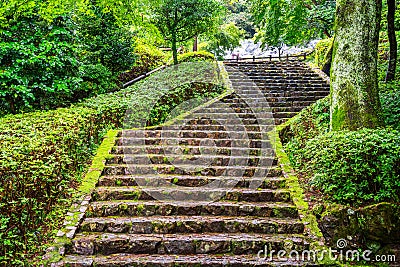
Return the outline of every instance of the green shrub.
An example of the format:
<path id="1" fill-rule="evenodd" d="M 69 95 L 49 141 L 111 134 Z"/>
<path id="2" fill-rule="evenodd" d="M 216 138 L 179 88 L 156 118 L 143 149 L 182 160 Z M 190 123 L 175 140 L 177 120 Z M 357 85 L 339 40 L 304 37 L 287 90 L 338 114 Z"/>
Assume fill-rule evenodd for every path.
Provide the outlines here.
<path id="1" fill-rule="evenodd" d="M 214 55 L 208 52 L 204 51 L 201 51 L 197 52 L 190 52 L 178 55 L 178 61 L 179 63 L 188 62 L 195 62 L 206 61 L 211 62 L 215 60 L 215 59 Z"/>
<path id="2" fill-rule="evenodd" d="M 357 205 L 355 204 L 389 201 L 397 202 L 400 201 L 400 132 L 392 130 L 378 129 L 380 130 L 363 129 L 363 130 L 351 132 L 347 131 L 339 132 L 333 132 L 322 135 L 308 141 L 305 147 L 297 155 L 303 164 L 303 171 L 313 174 L 311 183 L 324 192 L 324 194 L 330 197 L 337 202 Z"/>
<path id="3" fill-rule="evenodd" d="M 129 29 L 129 27 L 119 25 L 113 13 L 106 10 L 102 7 L 92 4 L 90 13 L 79 14 L 76 18 L 77 40 L 79 43 L 79 59 L 85 64 L 92 65 L 101 64 L 104 66 L 116 77 L 122 72 L 130 69 L 133 65 L 135 61 L 134 48 L 134 38 L 133 34 Z"/>
<path id="4" fill-rule="evenodd" d="M 118 84 L 117 78 L 113 74 L 108 68 L 101 64 L 97 64 L 93 65 L 89 64 L 80 66 L 79 70 L 80 76 L 84 81 L 81 83 L 79 92 L 74 94 L 74 99 L 83 99 L 88 97 L 106 93 L 118 88 L 117 82 Z"/>
<path id="5" fill-rule="evenodd" d="M 0 78 L 1 82 L 0 99 L 3 110 L 7 113 L 17 113 L 25 110 L 38 109 L 46 109 L 58 106 L 63 106 L 65 101 L 70 101 L 74 92 L 79 89 L 81 79 L 78 75 L 79 63 L 75 56 L 75 49 L 72 44 L 73 34 L 72 30 L 68 28 L 68 24 L 65 17 L 61 17 L 55 21 L 50 25 L 37 16 L 32 16 L 28 17 L 21 17 L 14 21 L 11 21 L 9 25 L 0 27 Z"/>
<path id="6" fill-rule="evenodd" d="M 386 87 L 384 91 L 381 85 L 380 90 L 381 88 L 380 95 L 380 99 L 382 107 L 383 115 L 384 116 L 386 125 L 394 128 L 395 129 L 400 130 L 400 82 L 394 82 L 385 85 Z"/>
<path id="7" fill-rule="evenodd" d="M 316 103 L 304 109 L 300 113 L 290 120 L 290 124 L 288 125 L 280 131 L 280 135 L 282 142 L 286 145 L 287 153 L 291 162 L 294 167 L 298 166 L 300 163 L 297 156 L 299 150 L 305 147 L 307 141 L 317 136 L 329 132 L 330 114 L 330 103 L 329 97 L 326 97 L 317 101 Z"/>
<path id="8" fill-rule="evenodd" d="M 324 39 L 319 41 L 316 46 L 315 49 L 315 63 L 318 67 L 322 68 L 323 67 L 326 60 L 326 56 L 333 41 L 332 37 L 328 39 Z"/>

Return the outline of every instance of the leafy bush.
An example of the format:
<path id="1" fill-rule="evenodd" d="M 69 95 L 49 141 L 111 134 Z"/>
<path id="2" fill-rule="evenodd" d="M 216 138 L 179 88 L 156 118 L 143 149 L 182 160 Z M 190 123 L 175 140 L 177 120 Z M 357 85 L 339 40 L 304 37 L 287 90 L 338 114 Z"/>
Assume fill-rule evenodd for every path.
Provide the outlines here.
<path id="1" fill-rule="evenodd" d="M 380 98 L 382 107 L 383 115 L 384 116 L 386 125 L 394 128 L 395 129 L 400 130 L 400 82 L 394 82 L 385 85 L 385 90 L 382 85 L 380 88 Z"/>
<path id="2" fill-rule="evenodd" d="M 326 195 L 336 202 L 356 204 L 384 201 L 399 201 L 398 197 L 400 192 L 399 168 L 400 158 L 399 143 L 400 137 L 399 132 L 388 129 L 370 130 L 363 130 L 352 132 L 329 132 L 329 96 L 306 108 L 290 121 L 290 124 L 286 126 L 279 132 L 292 165 L 301 173 L 310 179 L 311 184 L 322 191 Z M 399 117 L 398 106 L 398 95 L 392 90 L 388 90 L 380 94 L 386 122 L 393 126 L 398 125 Z"/>
<path id="3" fill-rule="evenodd" d="M 206 61 L 211 62 L 215 60 L 215 59 L 214 55 L 208 52 L 204 51 L 199 51 L 197 52 L 190 52 L 179 55 L 178 56 L 178 61 L 179 63 L 188 62 L 195 62 Z"/>
<path id="4" fill-rule="evenodd" d="M 304 165 L 304 170 L 313 174 L 311 183 L 333 199 L 341 203 L 356 204 L 387 201 L 391 201 L 396 202 L 400 201 L 400 132 L 396 131 L 381 129 L 377 130 L 363 129 L 363 130 L 351 132 L 347 131 L 339 132 L 333 132 L 322 135 L 308 141 L 304 149 L 297 155 Z"/>
<path id="5" fill-rule="evenodd" d="M 72 44 L 73 32 L 67 28 L 68 22 L 66 17 L 61 17 L 50 26 L 47 22 L 41 21 L 39 17 L 32 16 L 30 17 L 22 17 L 12 23 L 6 27 L 0 29 L 0 36 L 2 41 L 0 43 L 0 79 L 1 83 L 0 100 L 3 109 L 8 113 L 16 113 L 30 108 L 45 109 L 60 105 L 65 105 L 63 101 L 70 101 L 74 91 L 78 90 L 81 80 L 78 74 L 79 63 L 75 56 L 75 50 Z"/>
<path id="6" fill-rule="evenodd" d="M 282 141 L 286 146 L 288 155 L 291 162 L 294 167 L 299 166 L 300 162 L 298 160 L 298 151 L 305 147 L 307 141 L 329 131 L 330 113 L 330 103 L 329 97 L 327 97 L 317 101 L 316 103 L 308 107 L 303 110 L 291 120 L 289 125 L 288 125 L 280 131 L 280 136 Z"/>
<path id="7" fill-rule="evenodd" d="M 332 37 L 328 39 L 324 39 L 319 41 L 316 46 L 315 49 L 315 63 L 318 67 L 322 68 L 323 67 L 326 60 L 326 56 L 333 41 Z"/>
<path id="8" fill-rule="evenodd" d="M 118 88 L 117 82 L 117 78 L 113 74 L 108 68 L 101 64 L 97 64 L 93 65 L 89 64 L 80 66 L 79 71 L 80 76 L 83 80 L 80 86 L 80 90 L 74 94 L 74 99 L 81 99 L 106 93 Z"/>
<path id="9" fill-rule="evenodd" d="M 62 199 L 68 197 L 68 189 L 78 182 L 76 176 L 84 171 L 85 164 L 91 157 L 95 143 L 99 141 L 106 129 L 122 127 L 127 109 L 133 109 L 130 119 L 140 121 L 146 113 L 151 116 L 146 119 L 155 124 L 161 122 L 174 107 L 191 97 L 198 98 L 213 96 L 221 92 L 222 87 L 217 86 L 201 85 L 195 82 L 200 81 L 210 76 L 210 72 L 214 72 L 214 64 L 209 64 L 203 68 L 198 63 L 169 68 L 126 89 L 113 93 L 100 95 L 68 109 L 61 109 L 6 116 L 0 119 L 0 255 L 0 264 L 11 266 L 20 266 L 26 264 L 30 249 L 43 241 L 44 221 L 55 204 Z M 192 82 L 188 83 L 186 77 L 193 77 Z M 152 113 L 148 108 L 153 106 Z"/>
<path id="10" fill-rule="evenodd" d="M 95 65 L 100 63 L 104 66 L 116 76 L 120 73 L 131 68 L 135 61 L 135 57 L 133 52 L 134 48 L 134 37 L 128 27 L 118 25 L 113 13 L 106 11 L 101 7 L 92 4 L 91 8 L 92 12 L 88 14 L 81 14 L 77 18 L 77 37 L 79 44 L 80 53 L 79 56 L 84 64 Z"/>
<path id="11" fill-rule="evenodd" d="M 166 62 L 166 57 L 164 53 L 160 50 L 154 46 L 146 45 L 141 44 L 135 47 L 135 51 L 136 61 L 134 65 L 130 70 L 119 75 L 119 79 L 123 84 L 134 79 L 139 76 L 149 72 L 165 64 Z"/>

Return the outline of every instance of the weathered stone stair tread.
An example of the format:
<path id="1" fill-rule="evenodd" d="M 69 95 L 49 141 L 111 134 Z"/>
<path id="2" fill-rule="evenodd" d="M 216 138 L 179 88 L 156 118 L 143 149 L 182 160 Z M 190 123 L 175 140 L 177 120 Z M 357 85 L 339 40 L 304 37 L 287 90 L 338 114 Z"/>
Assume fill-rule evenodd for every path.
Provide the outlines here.
<path id="1" fill-rule="evenodd" d="M 275 155 L 271 151 L 271 155 L 267 154 L 263 156 L 254 155 L 240 156 L 225 155 L 221 154 L 216 156 L 215 153 L 203 153 L 200 155 L 192 155 L 182 156 L 178 154 L 128 154 L 124 153 L 123 155 L 119 154 L 115 154 L 109 155 L 108 159 L 106 160 L 106 164 L 150 164 L 175 163 L 183 160 L 190 161 L 194 163 L 198 160 L 201 160 L 210 164 L 210 166 L 215 165 L 221 165 L 225 166 L 229 164 L 246 164 L 246 162 L 248 166 L 256 166 L 260 161 L 265 162 L 276 163 Z"/>
<path id="2" fill-rule="evenodd" d="M 308 248 L 309 244 L 305 239 L 304 236 L 292 234 L 288 235 L 274 234 L 226 233 L 204 233 L 198 234 L 194 233 L 184 234 L 130 234 L 108 233 L 99 234 L 89 233 L 78 233 L 72 241 L 72 252 L 81 255 L 90 255 L 101 254 L 106 255 L 118 253 L 125 253 L 140 254 L 144 253 L 167 254 L 180 254 L 184 255 L 197 254 L 214 254 L 231 253 L 237 255 L 256 253 L 266 246 L 273 250 L 279 250 L 284 249 L 286 244 L 290 242 L 293 249 L 303 250 Z"/>
<path id="3" fill-rule="evenodd" d="M 117 146 L 113 147 L 111 152 L 114 154 L 129 154 L 142 153 L 146 151 L 150 154 L 164 154 L 165 150 L 176 149 L 181 149 L 188 150 L 192 155 L 207 154 L 213 153 L 220 155 L 230 155 L 233 153 L 243 153 L 243 155 L 249 154 L 250 155 L 259 155 L 263 152 L 264 155 L 272 155 L 275 153 L 273 148 L 257 148 L 225 147 L 219 147 L 215 148 L 211 147 L 209 152 L 207 151 L 207 147 L 192 146 L 186 145 L 177 146 L 155 145 L 144 145 L 142 146 Z"/>
<path id="4" fill-rule="evenodd" d="M 183 200 L 192 198 L 198 200 L 208 199 L 208 197 L 217 196 L 222 196 L 223 200 L 238 201 L 261 202 L 275 201 L 278 202 L 285 202 L 290 200 L 290 192 L 284 189 L 250 189 L 240 188 L 228 189 L 236 184 L 235 180 L 232 182 L 225 185 L 226 188 L 211 188 L 183 187 L 179 186 L 163 187 L 128 186 L 122 187 L 96 187 L 94 200 L 112 200 L 149 200 L 153 199 L 153 196 L 166 197 L 170 197 L 174 199 L 179 199 Z M 220 186 L 224 186 L 223 182 Z"/>
<path id="5" fill-rule="evenodd" d="M 230 201 L 204 202 L 196 201 L 197 202 L 183 201 L 179 202 L 177 201 L 168 203 L 153 200 L 147 201 L 117 200 L 111 201 L 100 201 L 92 202 L 89 207 L 87 217 L 127 216 L 162 216 L 183 215 L 198 216 L 202 215 L 235 216 L 249 216 L 287 218 L 298 218 L 298 212 L 296 207 L 292 203 L 268 202 L 257 203 Z"/>
<path id="6" fill-rule="evenodd" d="M 160 181 L 158 180 L 166 181 L 182 186 L 202 186 L 214 181 L 220 178 L 213 176 L 201 176 L 179 175 L 143 175 L 141 176 L 130 175 L 126 176 L 102 176 L 99 181 L 98 186 L 135 186 L 139 185 L 137 182 L 138 179 L 141 186 L 144 182 L 153 185 L 159 185 Z M 238 182 L 235 187 L 249 187 L 250 182 L 254 182 L 260 184 L 259 188 L 268 188 L 272 189 L 283 188 L 285 184 L 286 179 L 283 177 L 252 178 L 236 177 L 231 177 Z"/>
<path id="7" fill-rule="evenodd" d="M 223 146 L 229 145 L 230 146 L 237 145 L 241 145 L 250 143 L 257 144 L 262 144 L 260 143 L 268 144 L 270 140 L 262 140 L 252 139 L 246 138 L 244 130 L 240 135 L 242 135 L 241 139 L 237 138 L 227 139 L 201 138 L 167 138 L 169 137 L 163 138 L 123 138 L 117 139 L 117 145 L 129 146 L 142 145 L 148 144 L 149 145 L 155 145 L 159 144 L 166 145 L 180 145 L 185 144 L 199 146 L 199 145 L 210 146 L 210 145 Z"/>
<path id="8" fill-rule="evenodd" d="M 256 174 L 265 176 L 267 175 L 272 176 L 281 175 L 281 170 L 277 167 L 239 166 L 213 166 L 194 164 L 196 165 L 184 164 L 173 164 L 175 165 L 165 164 L 139 165 L 133 164 L 129 165 L 121 164 L 111 164 L 104 167 L 102 175 L 116 175 L 139 174 L 169 174 L 192 175 L 200 175 L 227 176 L 236 177 L 238 176 L 251 177 Z"/>
<path id="9" fill-rule="evenodd" d="M 80 232 L 97 232 L 120 233 L 150 234 L 153 233 L 161 234 L 182 233 L 238 233 L 243 232 L 267 234 L 301 234 L 304 230 L 304 224 L 300 221 L 296 219 L 286 219 L 246 217 L 210 216 L 155 216 L 151 217 L 113 217 L 87 218 L 82 222 Z"/>
<path id="10" fill-rule="evenodd" d="M 319 266 L 314 264 L 309 264 L 305 262 L 299 262 L 293 259 L 285 261 L 274 259 L 270 262 L 268 257 L 266 260 L 258 260 L 255 255 L 200 255 L 160 255 L 154 254 L 150 255 L 146 254 L 137 255 L 133 254 L 112 254 L 114 255 L 102 256 L 68 256 L 64 259 L 65 264 L 70 264 L 71 266 L 90 267 L 107 267 L 111 266 L 118 267 L 156 267 L 161 266 L 176 267 L 180 266 L 185 267 L 196 267 L 200 266 L 213 267 L 219 266 L 238 267 L 267 266 L 276 267 L 283 266 L 288 267 L 311 266 Z"/>
<path id="11" fill-rule="evenodd" d="M 195 130 L 197 129 L 189 130 L 181 130 L 181 127 L 176 126 L 176 129 L 172 128 L 175 126 L 169 126 L 162 130 L 143 130 L 133 131 L 125 130 L 119 134 L 119 137 L 127 138 L 129 137 L 133 138 L 135 137 L 144 138 L 142 137 L 149 138 L 147 137 L 159 138 L 163 136 L 173 136 L 178 133 L 175 131 L 179 131 L 179 136 L 183 136 L 189 138 L 193 137 L 194 138 L 215 138 L 219 136 L 228 136 L 232 132 L 226 129 L 219 131 L 215 131 Z M 261 138 L 260 132 L 254 131 L 246 131 L 247 135 L 251 138 L 257 139 Z M 216 114 L 217 113 L 223 112 L 219 109 L 210 109 L 206 111 L 210 114 L 213 110 Z M 251 110 L 249 110 L 250 115 L 251 114 Z"/>

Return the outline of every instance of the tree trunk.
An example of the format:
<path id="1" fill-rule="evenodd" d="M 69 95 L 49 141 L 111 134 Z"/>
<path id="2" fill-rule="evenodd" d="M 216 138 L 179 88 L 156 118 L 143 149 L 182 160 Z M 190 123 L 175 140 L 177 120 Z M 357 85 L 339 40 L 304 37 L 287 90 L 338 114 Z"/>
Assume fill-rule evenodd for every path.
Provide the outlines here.
<path id="1" fill-rule="evenodd" d="M 374 128 L 381 125 L 380 115 L 381 111 L 378 92 L 377 71 L 377 62 L 380 22 L 382 7 L 382 0 L 337 0 L 335 40 L 334 39 L 332 70 L 331 73 L 331 130 L 356 130 L 360 128 Z"/>
<path id="2" fill-rule="evenodd" d="M 173 36 L 171 41 L 172 47 L 173 57 L 174 65 L 177 65 L 178 63 L 178 59 L 177 44 L 176 38 L 177 37 Z"/>
<path id="3" fill-rule="evenodd" d="M 390 53 L 388 69 L 386 75 L 386 82 L 395 80 L 396 65 L 397 61 L 397 43 L 395 29 L 395 17 L 396 1 L 394 0 L 387 0 L 388 10 L 387 16 L 388 30 L 388 36 L 390 44 Z"/>
<path id="4" fill-rule="evenodd" d="M 193 52 L 197 52 L 198 50 L 198 38 L 196 35 L 194 38 L 193 48 Z"/>

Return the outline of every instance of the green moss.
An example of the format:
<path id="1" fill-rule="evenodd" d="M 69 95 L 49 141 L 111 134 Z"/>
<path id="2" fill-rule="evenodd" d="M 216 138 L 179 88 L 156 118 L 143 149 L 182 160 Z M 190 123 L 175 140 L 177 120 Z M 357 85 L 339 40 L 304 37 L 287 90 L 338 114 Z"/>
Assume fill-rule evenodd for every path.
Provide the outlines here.
<path id="1" fill-rule="evenodd" d="M 280 140 L 278 132 L 283 126 L 277 128 L 278 131 L 272 131 L 268 133 L 272 145 L 275 149 L 277 157 L 285 176 L 286 180 L 287 189 L 289 190 L 292 197 L 292 200 L 299 212 L 301 219 L 305 226 L 307 230 L 316 240 L 310 243 L 310 248 L 316 250 L 320 250 L 320 251 L 324 249 L 328 251 L 326 247 L 320 245 L 319 240 L 323 240 L 323 236 L 318 226 L 318 223 L 316 218 L 309 209 L 308 203 L 304 200 L 305 198 L 303 191 L 300 185 L 297 177 L 293 175 L 294 171 L 290 165 L 290 161 L 288 157 L 284 151 L 283 146 Z M 336 263 L 331 261 L 327 254 L 321 263 L 326 264 L 331 264 Z"/>
<path id="2" fill-rule="evenodd" d="M 110 130 L 106 135 L 102 143 L 98 149 L 97 153 L 92 162 L 92 164 L 88 172 L 85 176 L 81 184 L 78 189 L 78 194 L 88 194 L 92 192 L 98 182 L 98 180 L 105 166 L 105 160 L 112 148 L 115 144 L 118 133 L 118 130 Z"/>

